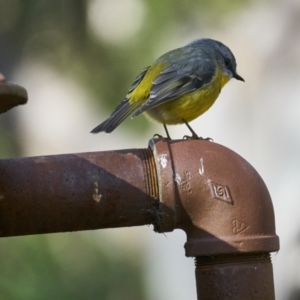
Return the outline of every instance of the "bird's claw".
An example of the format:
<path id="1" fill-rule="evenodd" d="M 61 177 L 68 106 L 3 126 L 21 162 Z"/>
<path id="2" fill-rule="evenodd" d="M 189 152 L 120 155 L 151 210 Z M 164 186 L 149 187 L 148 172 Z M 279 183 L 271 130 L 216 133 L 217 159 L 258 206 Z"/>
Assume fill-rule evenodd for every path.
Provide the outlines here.
<path id="1" fill-rule="evenodd" d="M 165 137 L 159 134 L 154 134 L 153 137 L 153 139 L 158 138 L 164 138 L 162 139 L 172 140 L 168 137 Z"/>
<path id="2" fill-rule="evenodd" d="M 188 140 L 203 140 L 211 142 L 213 142 L 213 139 L 211 138 L 206 138 L 200 137 L 196 135 L 188 136 L 189 135 L 185 135 L 184 134 L 183 139 Z"/>
<path id="3" fill-rule="evenodd" d="M 184 135 L 183 138 L 185 140 L 190 140 L 203 139 L 203 138 L 197 136 L 191 135 L 193 136 Z"/>

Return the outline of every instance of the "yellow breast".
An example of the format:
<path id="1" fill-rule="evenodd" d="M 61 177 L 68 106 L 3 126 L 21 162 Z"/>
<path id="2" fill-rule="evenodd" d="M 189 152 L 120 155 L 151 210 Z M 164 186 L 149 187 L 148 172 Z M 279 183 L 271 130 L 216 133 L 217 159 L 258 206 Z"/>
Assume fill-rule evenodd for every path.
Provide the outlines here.
<path id="1" fill-rule="evenodd" d="M 146 111 L 146 115 L 155 120 L 161 123 L 173 125 L 178 124 L 184 123 L 183 119 L 187 122 L 194 120 L 208 110 L 213 104 L 217 98 L 222 88 L 226 83 L 229 78 L 223 75 L 220 67 L 216 73 L 216 74 L 210 84 L 205 85 L 201 88 L 178 98 L 162 104 L 148 111 Z"/>
<path id="2" fill-rule="evenodd" d="M 223 73 L 222 75 L 221 84 L 222 89 L 224 85 L 229 81 L 229 77 Z"/>

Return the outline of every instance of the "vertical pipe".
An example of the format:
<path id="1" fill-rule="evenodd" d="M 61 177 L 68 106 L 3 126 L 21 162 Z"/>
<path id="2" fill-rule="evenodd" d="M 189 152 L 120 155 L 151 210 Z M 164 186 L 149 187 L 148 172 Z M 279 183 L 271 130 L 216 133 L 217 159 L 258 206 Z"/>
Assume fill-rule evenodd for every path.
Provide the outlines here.
<path id="1" fill-rule="evenodd" d="M 251 300 L 255 299 L 260 300 L 275 300 L 273 277 L 273 273 L 270 255 L 267 253 L 259 253 L 257 254 L 245 254 L 221 256 L 196 257 L 195 261 L 196 265 L 196 282 L 198 299 L 215 300 Z"/>

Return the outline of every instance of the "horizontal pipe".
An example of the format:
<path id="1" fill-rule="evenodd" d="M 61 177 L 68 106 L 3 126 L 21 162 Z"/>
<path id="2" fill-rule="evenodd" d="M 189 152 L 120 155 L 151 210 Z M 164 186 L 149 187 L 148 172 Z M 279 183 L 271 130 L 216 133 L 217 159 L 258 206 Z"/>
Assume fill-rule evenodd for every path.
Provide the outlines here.
<path id="1" fill-rule="evenodd" d="M 147 149 L 135 149 L 129 150 L 47 156 L 0 160 L 0 236 L 4 237 L 11 236 L 83 230 L 117 227 L 145 225 L 152 223 L 152 200 L 158 199 L 155 164 L 154 164 L 152 151 Z"/>

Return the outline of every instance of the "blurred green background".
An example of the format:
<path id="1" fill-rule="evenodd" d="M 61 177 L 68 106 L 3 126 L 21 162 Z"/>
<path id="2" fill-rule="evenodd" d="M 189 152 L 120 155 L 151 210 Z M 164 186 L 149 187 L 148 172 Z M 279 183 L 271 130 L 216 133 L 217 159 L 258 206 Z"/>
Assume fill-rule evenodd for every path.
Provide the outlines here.
<path id="1" fill-rule="evenodd" d="M 67 77 L 83 88 L 90 101 L 94 101 L 96 109 L 106 108 L 110 111 L 122 100 L 132 82 L 139 72 L 162 53 L 157 51 L 158 47 L 164 48 L 164 43 L 169 40 L 188 35 L 195 30 L 201 32 L 204 28 L 221 26 L 226 18 L 231 18 L 246 1 L 239 0 L 229 1 L 177 1 L 175 6 L 173 1 L 168 0 L 164 1 L 129 0 L 125 1 L 111 0 L 96 0 L 92 1 L 78 0 L 31 0 L 25 1 L 13 0 L 9 1 L 1 0 L 0 5 L 0 65 L 1 71 L 9 80 L 13 80 L 21 65 L 25 63 L 41 64 L 45 68 L 53 69 L 63 77 Z M 4 144 L 0 149 L 2 157 L 17 155 L 22 156 L 22 144 L 13 136 L 7 136 L 3 134 Z M 138 117 L 137 122 L 126 122 L 126 126 L 131 127 L 138 134 L 142 134 L 149 123 Z M 2 116 L 2 124 L 6 121 L 6 126 L 1 126 L 1 130 L 7 130 L 7 125 L 12 130 L 17 129 L 11 118 Z M 58 105 L 57 110 L 62 109 Z M 178 47 L 183 45 L 173 45 Z M 165 51 L 170 50 L 166 47 Z"/>
<path id="2" fill-rule="evenodd" d="M 161 128 L 142 118 L 126 121 L 111 135 L 89 136 L 89 131 L 108 116 L 125 95 L 135 76 L 161 54 L 173 48 L 182 46 L 196 38 L 209 37 L 219 39 L 231 48 L 237 59 L 239 72 L 246 80 L 245 85 L 233 83 L 222 93 L 223 100 L 196 124 L 207 135 L 240 153 L 258 169 L 270 189 L 277 214 L 283 255 L 274 258 L 277 299 L 299 299 L 300 276 L 299 255 L 299 229 L 296 183 L 290 180 L 300 178 L 297 167 L 300 147 L 296 140 L 300 128 L 296 102 L 287 102 L 288 98 L 299 99 L 300 61 L 299 32 L 300 8 L 298 1 L 248 1 L 237 0 L 225 1 L 117 0 L 0 0 L 0 70 L 8 80 L 19 83 L 28 90 L 29 103 L 0 116 L 0 158 L 4 158 L 113 149 L 118 148 L 147 147 L 147 142 L 155 132 L 163 133 Z M 109 300 L 128 299 L 197 299 L 193 276 L 193 262 L 189 262 L 189 269 L 169 268 L 184 257 L 183 247 L 184 236 L 158 239 L 149 228 L 60 234 L 0 239 L 0 299 L 105 299 Z M 159 244 L 170 248 L 172 255 L 167 255 Z M 295 271 L 287 273 L 288 267 L 299 264 Z M 181 129 L 174 127 L 173 132 L 181 137 Z M 282 198 L 291 200 L 289 204 L 282 204 Z M 293 225 L 293 231 L 286 223 L 287 218 Z M 284 180 L 278 170 L 285 170 Z M 185 286 L 184 276 L 190 281 Z M 176 279 L 176 272 L 183 276 Z M 278 143 L 286 145 L 279 148 Z"/>

